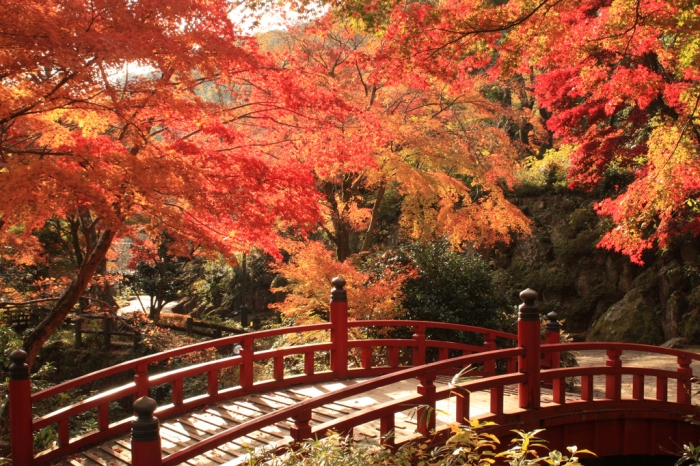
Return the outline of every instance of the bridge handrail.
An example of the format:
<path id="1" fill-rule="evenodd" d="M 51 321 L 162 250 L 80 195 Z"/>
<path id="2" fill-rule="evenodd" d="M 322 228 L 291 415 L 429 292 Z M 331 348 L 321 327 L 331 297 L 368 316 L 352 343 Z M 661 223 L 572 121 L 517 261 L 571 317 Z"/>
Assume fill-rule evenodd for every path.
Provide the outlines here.
<path id="1" fill-rule="evenodd" d="M 137 369 L 142 364 L 151 364 L 187 354 L 234 344 L 242 343 L 244 338 L 249 337 L 260 339 L 302 332 L 306 333 L 310 332 L 331 330 L 332 326 L 329 322 L 292 327 L 286 327 L 230 336 L 204 342 L 197 343 L 128 361 L 70 380 L 32 394 L 32 402 L 34 403 L 56 395 L 85 384 L 124 372 Z M 426 321 L 392 320 L 359 320 L 355 321 L 348 321 L 348 327 L 412 327 L 421 325 L 430 328 L 436 328 L 484 334 L 508 339 L 517 340 L 517 335 L 473 326 Z M 413 340 L 406 339 L 407 344 Z"/>
<path id="2" fill-rule="evenodd" d="M 289 327 L 267 330 L 240 335 L 235 335 L 193 344 L 128 361 L 73 379 L 32 394 L 32 402 L 36 402 L 64 392 L 76 387 L 104 378 L 134 369 L 143 364 L 150 364 L 191 353 L 239 343 L 242 343 L 244 338 L 250 338 L 259 339 L 293 333 L 331 330 L 332 326 L 329 322 L 321 324 L 314 324 L 295 327 Z"/>
<path id="3" fill-rule="evenodd" d="M 480 333 L 483 335 L 491 335 L 497 338 L 502 338 L 517 341 L 517 335 L 511 333 L 479 327 L 461 324 L 440 322 L 416 320 L 354 320 L 348 322 L 348 327 L 356 328 L 357 327 L 414 327 L 423 326 L 427 328 L 433 328 L 460 331 L 476 333 Z"/>
<path id="4" fill-rule="evenodd" d="M 421 366 L 406 369 L 362 382 L 316 397 L 301 402 L 277 411 L 275 411 L 234 427 L 225 430 L 207 439 L 182 449 L 175 453 L 163 458 L 163 466 L 172 466 L 180 464 L 201 454 L 234 439 L 251 433 L 264 427 L 297 415 L 302 412 L 307 411 L 359 394 L 394 383 L 424 375 L 428 373 L 457 367 L 461 368 L 471 364 L 480 363 L 492 360 L 512 358 L 524 355 L 524 348 L 511 348 L 458 357 Z M 516 383 L 524 377 L 518 374 L 506 376 L 495 376 L 494 379 L 501 378 L 509 383 Z"/>
<path id="5" fill-rule="evenodd" d="M 59 435 L 59 449 L 75 450 L 78 446 L 69 437 L 68 419 L 91 409 L 99 408 L 98 417 L 99 430 L 93 432 L 103 437 L 108 433 L 121 431 L 126 426 L 122 420 L 112 424 L 109 419 L 107 404 L 129 395 L 142 396 L 152 387 L 169 383 L 173 384 L 173 402 L 158 411 L 171 415 L 209 402 L 259 390 L 263 387 L 271 388 L 332 378 L 336 372 L 308 372 L 305 365 L 304 374 L 290 377 L 284 375 L 283 357 L 296 354 L 310 355 L 313 366 L 313 352 L 335 351 L 337 343 L 330 342 L 299 345 L 260 351 L 252 351 L 255 340 L 294 333 L 306 333 L 332 330 L 335 326 L 330 323 L 281 328 L 230 336 L 215 340 L 198 343 L 133 360 L 71 380 L 32 395 L 30 400 L 34 403 L 95 380 L 134 370 L 134 381 L 95 395 L 32 420 L 32 430 L 36 431 L 57 423 Z M 346 348 L 361 348 L 363 352 L 362 368 L 350 369 L 349 376 L 384 374 L 402 369 L 398 362 L 398 347 L 413 347 L 413 364 L 420 365 L 425 363 L 425 349 L 435 347 L 441 350 L 439 360 L 449 358 L 448 350 L 455 350 L 464 354 L 482 352 L 495 348 L 497 337 L 518 338 L 514 335 L 467 325 L 422 321 L 405 321 L 369 320 L 347 322 L 349 327 L 411 327 L 415 333 L 410 339 L 382 339 L 346 340 Z M 242 343 L 253 355 L 247 360 L 241 356 L 226 357 L 156 374 L 149 374 L 149 365 L 177 356 Z M 266 359 L 275 359 L 275 379 L 268 382 L 255 383 L 251 375 L 244 384 L 242 368 L 240 386 L 219 390 L 217 370 L 238 366 L 242 367 Z M 484 346 L 424 339 L 427 328 L 437 328 L 482 334 L 484 338 Z M 183 399 L 183 379 L 208 373 L 207 395 Z M 388 366 L 372 366 L 371 355 L 373 347 L 387 347 L 395 356 Z M 39 454 L 37 459 L 44 463 L 59 454 L 57 450 Z M 494 365 L 479 373 L 495 373 Z M 90 433 L 80 438 L 80 443 L 85 444 Z M 510 360 L 510 367 L 515 367 L 515 360 Z"/>
<path id="6" fill-rule="evenodd" d="M 573 342 L 571 343 L 565 343 L 549 344 L 541 346 L 541 351 L 546 354 L 569 351 L 611 350 L 647 352 L 679 357 L 693 360 L 700 361 L 700 353 L 693 353 L 686 351 L 676 349 L 650 345 L 633 343 L 607 342 Z"/>

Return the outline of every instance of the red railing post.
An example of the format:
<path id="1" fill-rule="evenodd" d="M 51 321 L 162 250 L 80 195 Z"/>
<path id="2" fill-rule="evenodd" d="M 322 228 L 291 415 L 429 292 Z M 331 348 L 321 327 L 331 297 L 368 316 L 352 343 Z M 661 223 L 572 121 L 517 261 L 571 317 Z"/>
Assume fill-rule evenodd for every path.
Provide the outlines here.
<path id="1" fill-rule="evenodd" d="M 138 365 L 135 371 L 134 376 L 134 381 L 136 388 L 136 397 L 141 397 L 148 396 L 149 390 L 148 363 L 143 363 Z"/>
<path id="2" fill-rule="evenodd" d="M 560 325 L 558 321 L 558 314 L 552 310 L 547 316 L 548 320 L 546 325 L 545 342 L 547 344 L 555 344 L 560 343 Z M 550 368 L 556 368 L 560 367 L 560 352 L 549 353 L 549 358 Z"/>
<path id="3" fill-rule="evenodd" d="M 33 441 L 32 418 L 31 391 L 29 375 L 29 368 L 26 363 L 27 353 L 22 350 L 15 350 L 9 356 L 13 363 L 9 369 L 9 397 L 10 427 L 12 454 L 12 465 L 17 466 L 29 466 L 33 459 Z"/>
<path id="4" fill-rule="evenodd" d="M 436 373 L 426 373 L 425 375 L 417 377 L 419 381 L 417 388 L 417 392 L 424 397 L 420 405 L 417 410 L 416 417 L 417 430 L 421 435 L 426 436 L 436 428 L 436 414 L 435 410 L 436 406 L 435 398 L 436 392 L 436 387 L 434 381 L 436 377 Z"/>
<path id="5" fill-rule="evenodd" d="M 606 362 L 606 366 L 613 368 L 613 373 L 605 375 L 606 385 L 605 391 L 606 395 L 606 399 L 617 401 L 621 400 L 621 388 L 622 376 L 621 372 L 622 364 L 620 357 L 622 350 L 616 348 L 606 350 L 607 359 Z"/>
<path id="6" fill-rule="evenodd" d="M 293 417 L 294 423 L 290 428 L 290 435 L 295 442 L 301 442 L 304 440 L 311 438 L 312 426 L 311 428 L 310 422 L 312 419 L 312 409 L 299 412 L 296 416 Z"/>
<path id="7" fill-rule="evenodd" d="M 330 321 L 333 325 L 331 332 L 331 341 L 333 345 L 331 352 L 331 369 L 334 373 L 336 378 L 343 378 L 347 377 L 348 371 L 348 327 L 347 325 L 348 313 L 347 292 L 343 289 L 346 284 L 345 280 L 341 277 L 335 277 L 332 281 L 333 287 L 331 291 L 330 306 Z"/>
<path id="8" fill-rule="evenodd" d="M 134 402 L 133 407 L 133 411 L 137 415 L 137 419 L 132 422 L 131 445 L 132 466 L 156 466 L 162 464 L 161 441 L 159 430 L 159 420 L 153 414 L 157 407 L 156 401 L 148 397 L 141 397 Z"/>
<path id="9" fill-rule="evenodd" d="M 693 373 L 692 369 L 690 366 L 692 360 L 686 356 L 678 356 L 677 360 L 678 366 L 677 371 L 679 375 L 677 385 L 677 403 L 690 405 L 692 403 L 691 380 Z"/>
<path id="10" fill-rule="evenodd" d="M 547 315 L 547 321 L 545 333 L 545 344 L 556 344 L 560 342 L 560 325 L 558 321 L 558 315 L 554 310 Z M 552 369 L 560 368 L 560 352 L 546 354 L 544 362 Z M 559 380 L 554 380 L 556 381 L 543 383 L 543 386 L 547 388 L 553 388 L 557 386 L 562 387 L 566 385 L 561 385 Z M 553 396 L 557 398 L 559 392 L 555 391 Z"/>
<path id="11" fill-rule="evenodd" d="M 539 409 L 540 405 L 540 318 L 539 309 L 535 302 L 538 296 L 537 292 L 528 288 L 519 294 L 524 303 L 519 306 L 518 323 L 518 345 L 525 350 L 524 355 L 518 357 L 519 372 L 527 374 L 527 382 L 519 384 L 518 389 L 519 407 L 525 409 Z"/>

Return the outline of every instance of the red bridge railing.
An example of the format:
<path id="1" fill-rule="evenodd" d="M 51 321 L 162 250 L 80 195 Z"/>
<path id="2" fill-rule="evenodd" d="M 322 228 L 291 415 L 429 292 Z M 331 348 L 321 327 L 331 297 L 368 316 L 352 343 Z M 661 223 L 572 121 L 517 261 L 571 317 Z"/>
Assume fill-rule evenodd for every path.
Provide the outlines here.
<path id="1" fill-rule="evenodd" d="M 10 377 L 11 435 L 14 465 L 44 464 L 95 443 L 129 431 L 134 418 L 110 420 L 109 404 L 127 397 L 139 398 L 148 396 L 150 389 L 170 384 L 171 402 L 157 408 L 156 416 L 166 418 L 202 406 L 244 395 L 288 386 L 336 379 L 377 376 L 400 371 L 408 367 L 424 365 L 429 349 L 437 349 L 437 357 L 442 360 L 456 354 L 469 355 L 496 349 L 496 339 L 517 342 L 517 335 L 472 326 L 422 321 L 378 320 L 348 321 L 345 282 L 342 278 L 335 278 L 331 292 L 330 323 L 267 330 L 207 341 L 129 361 L 71 380 L 32 394 L 30 388 L 26 355 L 23 351 L 13 351 Z M 130 378 L 131 382 L 113 388 L 40 417 L 32 417 L 33 406 L 40 402 L 66 393 L 71 390 L 109 377 Z M 441 329 L 482 335 L 483 346 L 426 339 L 428 329 Z M 414 333 L 410 339 L 393 338 L 349 339 L 360 328 L 388 329 L 407 326 Z M 97 410 L 98 430 L 76 437 L 70 437 L 70 419 L 91 410 Z M 58 440 L 55 448 L 35 454 L 32 444 L 33 433 L 51 425 L 57 426 Z M 217 351 L 224 356 L 217 359 L 158 373 L 161 364 L 178 357 L 201 357 L 204 353 Z M 296 335 L 299 340 L 322 339 L 327 341 L 256 351 L 256 343 L 286 335 Z M 186 379 L 206 375 L 206 392 L 185 398 L 184 388 Z M 303 373 L 290 375 L 285 372 L 285 357 L 303 356 Z M 220 389 L 222 371 L 228 371 L 237 367 L 238 385 Z M 319 353 L 330 353 L 330 370 L 316 372 L 316 363 Z M 259 363 L 272 360 L 272 377 L 258 381 Z M 485 360 L 477 374 L 496 375 L 495 360 Z M 349 356 L 357 353 L 361 362 L 358 367 L 349 367 Z M 385 351 L 384 364 L 375 364 L 375 351 Z M 511 370 L 515 370 L 516 360 L 514 355 L 507 363 Z"/>
<path id="2" fill-rule="evenodd" d="M 644 345 L 616 343 L 588 343 L 560 344 L 557 317 L 550 315 L 544 346 L 540 341 L 540 314 L 535 302 L 537 294 L 529 289 L 520 294 L 524 302 L 519 308 L 518 335 L 470 326 L 422 321 L 348 321 L 344 279 L 333 279 L 329 323 L 262 331 L 204 342 L 123 363 L 31 394 L 24 352 L 13 352 L 10 373 L 10 404 L 13 465 L 43 464 L 120 433 L 132 431 L 132 465 L 142 466 L 179 464 L 216 447 L 289 417 L 295 421 L 290 435 L 296 440 L 324 436 L 328 431 L 347 432 L 368 421 L 379 420 L 381 437 L 393 441 L 387 434 L 394 429 L 396 414 L 413 406 L 420 406 L 418 430 L 424 434 L 436 428 L 435 402 L 457 394 L 455 422 L 463 422 L 470 414 L 470 393 L 487 389 L 489 396 L 489 418 L 500 423 L 503 429 L 526 426 L 544 419 L 550 422 L 571 422 L 572 413 L 605 413 L 619 417 L 621 412 L 640 411 L 642 417 L 655 410 L 680 416 L 694 413 L 690 397 L 691 361 L 700 359 L 698 354 Z M 157 417 L 162 419 L 205 405 L 251 393 L 298 384 L 367 376 L 376 378 L 268 414 L 227 430 L 162 459 Z M 348 397 L 397 382 L 415 378 L 419 381 L 416 394 L 406 399 L 384 403 L 317 426 L 310 426 L 312 410 Z M 32 405 L 94 381 L 122 374 L 132 376 L 132 381 L 40 417 L 32 418 Z M 623 351 L 645 351 L 677 357 L 678 369 L 674 371 L 623 366 L 620 357 Z M 564 351 L 606 350 L 605 366 L 559 368 L 559 354 Z M 431 328 L 482 334 L 482 346 L 426 339 L 426 331 Z M 267 350 L 255 350 L 256 342 L 289 334 L 312 336 L 326 341 Z M 197 355 L 219 349 L 224 355 L 218 359 L 158 373 L 158 364 L 183 355 Z M 97 408 L 98 430 L 70 439 L 69 418 Z M 405 326 L 414 330 L 411 338 L 349 339 L 360 328 L 385 329 Z M 32 433 L 50 425 L 58 425 L 58 445 L 53 449 L 35 454 L 32 448 Z M 469 373 L 483 378 L 437 389 L 434 383 L 437 374 L 455 372 L 468 366 L 479 369 Z M 108 403 L 130 396 L 139 399 L 132 405 L 138 419 L 109 420 Z M 185 398 L 184 380 L 206 374 L 206 392 Z M 150 389 L 169 384 L 172 393 L 170 403 L 159 407 L 148 396 Z M 518 413 L 507 413 L 504 409 L 504 388 L 518 384 Z M 574 402 L 565 397 L 566 379 L 573 377 L 581 379 L 581 397 Z M 285 357 L 303 356 L 303 373 L 290 375 L 285 372 Z M 220 373 L 238 367 L 238 385 L 220 388 Z M 272 360 L 272 377 L 256 381 L 257 362 Z M 330 370 L 317 372 L 315 363 L 319 353 L 330 352 Z M 656 393 L 652 399 L 644 399 L 644 381 L 646 377 L 656 377 Z M 553 405 L 540 406 L 542 383 L 552 386 Z M 632 398 L 624 399 L 621 394 L 623 375 L 633 378 Z M 597 397 L 592 389 L 594 376 L 605 376 L 605 394 Z M 517 342 L 517 348 L 497 349 L 496 338 Z M 676 380 L 675 401 L 669 401 L 668 380 Z M 426 365 L 426 356 L 431 348 L 437 348 L 437 361 Z M 358 367 L 349 367 L 350 355 L 359 359 Z M 496 367 L 506 368 L 506 374 L 497 374 Z M 382 351 L 381 362 L 374 357 L 376 351 Z"/>

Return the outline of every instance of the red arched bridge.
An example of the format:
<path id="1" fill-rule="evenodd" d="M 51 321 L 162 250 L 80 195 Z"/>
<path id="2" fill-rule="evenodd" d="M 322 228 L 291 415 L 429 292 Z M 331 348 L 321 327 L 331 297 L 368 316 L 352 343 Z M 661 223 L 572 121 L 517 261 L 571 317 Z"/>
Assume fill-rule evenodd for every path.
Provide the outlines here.
<path id="1" fill-rule="evenodd" d="M 595 451 L 600 456 L 677 452 L 683 443 L 700 441 L 700 428 L 685 421 L 688 416 L 697 414 L 691 394 L 692 361 L 700 361 L 700 355 L 672 349 L 635 344 L 615 343 L 559 343 L 559 325 L 554 314 L 549 316 L 544 344 L 541 340 L 540 315 L 532 289 L 521 292 L 517 335 L 472 326 L 422 321 L 380 320 L 348 321 L 344 279 L 333 279 L 329 323 L 275 329 L 216 339 L 133 360 L 31 394 L 25 352 L 14 351 L 10 371 L 10 406 L 13 466 L 48 464 L 98 443 L 132 432 L 130 441 L 122 441 L 123 451 L 117 455 L 125 462 L 139 466 L 197 464 L 196 458 L 213 458 L 211 451 L 224 451 L 223 446 L 286 421 L 289 442 L 324 436 L 331 431 L 345 433 L 373 421 L 382 443 L 396 445 L 408 439 L 393 434 L 407 409 L 415 409 L 415 430 L 439 441 L 450 435 L 447 425 L 436 421 L 440 403 L 451 399 L 450 421 L 460 423 L 475 417 L 497 423 L 489 431 L 500 436 L 510 436 L 510 429 L 547 429 L 542 435 L 558 450 L 575 444 Z M 164 450 L 158 423 L 205 406 L 299 385 L 360 378 L 365 380 L 325 393 L 281 405 L 279 409 L 255 412 L 244 421 Z M 133 380 L 40 417 L 32 416 L 33 405 L 95 381 L 115 376 Z M 349 398 L 408 381 L 415 383 L 412 394 L 351 411 L 338 409 L 335 417 L 324 417 L 319 414 Z M 675 359 L 675 370 L 623 365 L 623 352 L 651 352 Z M 584 367 L 560 367 L 560 353 L 566 351 L 590 352 L 605 352 L 602 364 Z M 482 345 L 426 339 L 427 329 L 481 335 Z M 92 410 L 97 412 L 97 429 L 71 438 L 70 419 Z M 33 450 L 33 433 L 52 425 L 57 426 L 58 440 L 53 448 L 38 453 Z M 109 403 L 133 396 L 136 418 L 110 420 Z M 324 341 L 256 351 L 257 344 L 283 335 L 299 337 L 298 341 Z M 195 360 L 214 352 L 219 358 L 167 371 L 167 361 L 186 355 Z M 355 338 L 363 332 L 381 336 L 400 326 L 413 330 L 410 338 Z M 170 402 L 158 407 L 148 392 L 165 385 L 171 395 Z M 186 397 L 184 387 L 188 379 L 206 380 L 199 395 Z M 303 358 L 303 368 L 296 375 L 285 372 L 285 358 Z M 468 377 L 446 385 L 438 382 L 469 367 Z M 223 388 L 222 377 L 234 370 L 237 385 Z M 330 357 L 330 370 L 317 371 L 317 359 Z M 266 381 L 259 370 L 264 360 L 271 369 Z M 567 391 L 567 381 L 577 380 L 579 389 Z M 100 464 L 109 464 L 94 456 L 88 456 Z M 623 384 L 631 385 L 631 392 L 623 391 Z M 349 367 L 351 356 L 358 367 Z M 228 463 L 218 458 L 213 464 Z"/>

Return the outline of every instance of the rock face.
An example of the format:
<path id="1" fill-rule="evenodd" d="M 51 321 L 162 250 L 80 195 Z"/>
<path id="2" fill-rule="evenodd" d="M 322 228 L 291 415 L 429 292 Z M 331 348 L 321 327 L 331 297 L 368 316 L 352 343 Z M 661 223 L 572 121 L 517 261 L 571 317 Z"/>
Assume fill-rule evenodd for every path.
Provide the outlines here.
<path id="1" fill-rule="evenodd" d="M 595 341 L 619 341 L 658 344 L 680 337 L 694 343 L 700 343 L 700 238 L 681 238 L 662 251 L 650 251 L 644 256 L 645 266 L 632 265 L 627 256 L 595 247 L 609 226 L 593 210 L 594 199 L 583 194 L 567 193 L 512 199 L 533 221 L 533 237 L 517 239 L 512 245 L 488 252 L 501 277 L 503 287 L 510 287 L 514 305 L 518 303 L 517 292 L 528 287 L 539 291 L 542 314 L 555 310 L 564 321 L 564 329 L 580 338 Z"/>
<path id="2" fill-rule="evenodd" d="M 588 341 L 607 341 L 630 342 L 657 345 L 665 341 L 659 322 L 659 317 L 644 292 L 640 289 L 635 289 L 625 295 L 623 299 L 612 306 L 594 324 L 588 336 Z"/>

